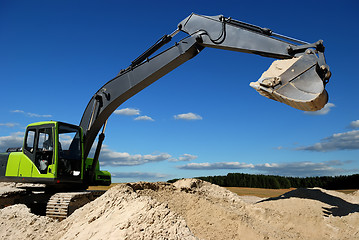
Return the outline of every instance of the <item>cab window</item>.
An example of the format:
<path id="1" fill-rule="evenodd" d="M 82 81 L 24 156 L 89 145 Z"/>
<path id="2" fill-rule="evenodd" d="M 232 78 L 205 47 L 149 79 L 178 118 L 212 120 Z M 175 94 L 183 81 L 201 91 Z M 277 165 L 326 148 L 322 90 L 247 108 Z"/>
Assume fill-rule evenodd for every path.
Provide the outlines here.
<path id="1" fill-rule="evenodd" d="M 29 130 L 28 130 L 26 139 L 25 144 L 25 149 L 31 153 L 33 153 L 34 149 L 35 141 L 35 132 L 36 134 L 35 130 L 31 130 L 33 129 Z"/>
<path id="2" fill-rule="evenodd" d="M 45 129 L 40 129 L 39 132 L 39 137 L 38 148 L 42 150 L 43 151 L 52 151 L 53 149 L 52 128 L 47 128 Z"/>
<path id="3" fill-rule="evenodd" d="M 35 164 L 39 171 L 43 174 L 47 173 L 48 166 L 52 164 L 53 162 L 53 139 L 52 128 L 40 128 L 38 132 L 38 138 L 37 149 L 35 157 Z"/>
<path id="4" fill-rule="evenodd" d="M 81 133 L 79 128 L 71 125 L 60 124 L 58 132 L 59 138 L 58 150 L 59 164 L 59 174 L 63 176 L 74 177 L 80 177 L 82 165 L 81 137 L 80 133 Z"/>

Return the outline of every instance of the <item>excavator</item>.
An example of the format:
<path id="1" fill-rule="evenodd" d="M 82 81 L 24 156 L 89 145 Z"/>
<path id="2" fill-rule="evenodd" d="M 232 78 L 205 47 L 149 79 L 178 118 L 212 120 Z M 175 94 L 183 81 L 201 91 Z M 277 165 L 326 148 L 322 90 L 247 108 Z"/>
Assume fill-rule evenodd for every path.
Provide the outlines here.
<path id="1" fill-rule="evenodd" d="M 325 59 L 323 40 L 309 43 L 276 33 L 269 29 L 250 24 L 220 15 L 216 16 L 204 16 L 193 13 L 179 23 L 175 31 L 162 37 L 116 76 L 105 84 L 93 95 L 84 112 L 79 125 L 75 125 L 56 121 L 37 122 L 27 126 L 22 147 L 8 149 L 6 153 L 0 153 L 0 182 L 28 183 L 41 184 L 45 186 L 43 190 L 27 188 L 19 193 L 0 197 L 0 203 L 2 207 L 17 203 L 31 203 L 38 207 L 40 203 L 46 206 L 46 215 L 59 220 L 66 218 L 71 212 L 97 197 L 103 193 L 85 190 L 91 185 L 111 185 L 111 173 L 99 169 L 99 155 L 105 136 L 106 123 L 111 114 L 124 102 L 163 76 L 197 55 L 206 47 L 248 53 L 276 59 L 269 68 L 257 81 L 250 84 L 258 93 L 270 99 L 283 103 L 300 110 L 307 111 L 316 111 L 322 109 L 328 101 L 328 95 L 325 87 L 329 80 L 331 73 Z M 186 37 L 160 53 L 155 53 L 171 40 L 180 31 L 186 33 Z M 94 153 L 93 159 L 89 157 L 90 151 Z M 96 149 L 92 148 L 98 137 Z"/>

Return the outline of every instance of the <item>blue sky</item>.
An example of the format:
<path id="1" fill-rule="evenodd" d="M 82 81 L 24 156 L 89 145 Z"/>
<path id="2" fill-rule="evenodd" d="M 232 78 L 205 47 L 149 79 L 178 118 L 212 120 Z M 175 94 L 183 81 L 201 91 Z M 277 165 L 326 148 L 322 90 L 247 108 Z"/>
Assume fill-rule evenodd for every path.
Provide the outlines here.
<path id="1" fill-rule="evenodd" d="M 8 1 L 0 0 L 0 78 L 2 91 L 0 97 L 0 150 L 21 145 L 25 127 L 32 122 L 47 120 L 55 120 L 78 124 L 89 100 L 97 90 L 161 37 L 174 31 L 178 23 L 193 12 L 205 15 L 222 15 L 271 29 L 275 32 L 310 42 L 323 39 L 326 47 L 326 57 L 333 74 L 327 89 L 329 93 L 329 103 L 324 111 L 314 114 L 309 114 L 263 97 L 250 87 L 249 83 L 257 80 L 273 60 L 255 55 L 205 48 L 200 54 L 127 101 L 109 118 L 103 150 L 100 157 L 102 168 L 111 171 L 115 182 L 136 181 L 163 181 L 174 178 L 219 175 L 235 172 L 297 176 L 311 176 L 353 174 L 359 172 L 359 93 L 359 80 L 356 72 L 359 52 L 356 45 L 359 34 L 357 30 L 359 2 L 355 1 L 328 1 L 313 5 L 312 1 L 302 1 L 299 5 L 285 1 L 184 1 L 172 3 L 168 1 Z M 167 48 L 186 35 L 180 34 Z"/>

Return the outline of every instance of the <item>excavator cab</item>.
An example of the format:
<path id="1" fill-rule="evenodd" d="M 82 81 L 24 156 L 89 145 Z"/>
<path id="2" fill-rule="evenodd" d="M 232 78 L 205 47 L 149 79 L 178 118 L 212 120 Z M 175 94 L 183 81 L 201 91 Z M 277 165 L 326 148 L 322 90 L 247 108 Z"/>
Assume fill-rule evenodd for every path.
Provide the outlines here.
<path id="1" fill-rule="evenodd" d="M 0 172 L 0 179 L 4 181 L 36 183 L 40 183 L 45 184 L 50 187 L 64 188 L 86 188 L 89 183 L 96 185 L 109 185 L 111 182 L 111 176 L 109 172 L 100 170 L 96 165 L 95 180 L 87 181 L 89 166 L 93 159 L 88 158 L 84 162 L 83 147 L 83 136 L 81 127 L 61 122 L 51 121 L 29 124 L 26 130 L 23 147 L 17 151 L 1 155 L 0 159 L 0 163 L 3 169 Z"/>
<path id="2" fill-rule="evenodd" d="M 21 156 L 19 172 L 18 176 L 23 178 L 30 177 L 42 178 L 44 183 L 49 183 L 46 181 L 53 181 L 56 179 L 55 183 L 71 182 L 72 183 L 81 183 L 83 178 L 83 168 L 84 164 L 82 152 L 82 132 L 80 127 L 66 123 L 49 121 L 51 122 L 41 122 L 29 125 L 26 130 L 23 151 L 24 156 Z M 25 168 L 21 167 L 27 165 L 25 173 Z"/>

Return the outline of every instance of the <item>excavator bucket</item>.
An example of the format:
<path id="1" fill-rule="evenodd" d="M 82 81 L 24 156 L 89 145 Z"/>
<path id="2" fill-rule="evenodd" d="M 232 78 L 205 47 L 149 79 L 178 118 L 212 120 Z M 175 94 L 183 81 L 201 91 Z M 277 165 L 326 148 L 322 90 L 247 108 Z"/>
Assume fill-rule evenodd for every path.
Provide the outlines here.
<path id="1" fill-rule="evenodd" d="M 307 111 L 316 111 L 322 109 L 328 101 L 328 95 L 325 89 L 324 79 L 322 79 L 318 73 L 319 66 L 318 63 L 318 59 L 315 54 L 310 54 L 290 59 L 274 61 L 267 71 L 265 71 L 257 82 L 250 83 L 250 85 L 262 95 L 266 97 L 286 104 L 297 109 Z"/>

